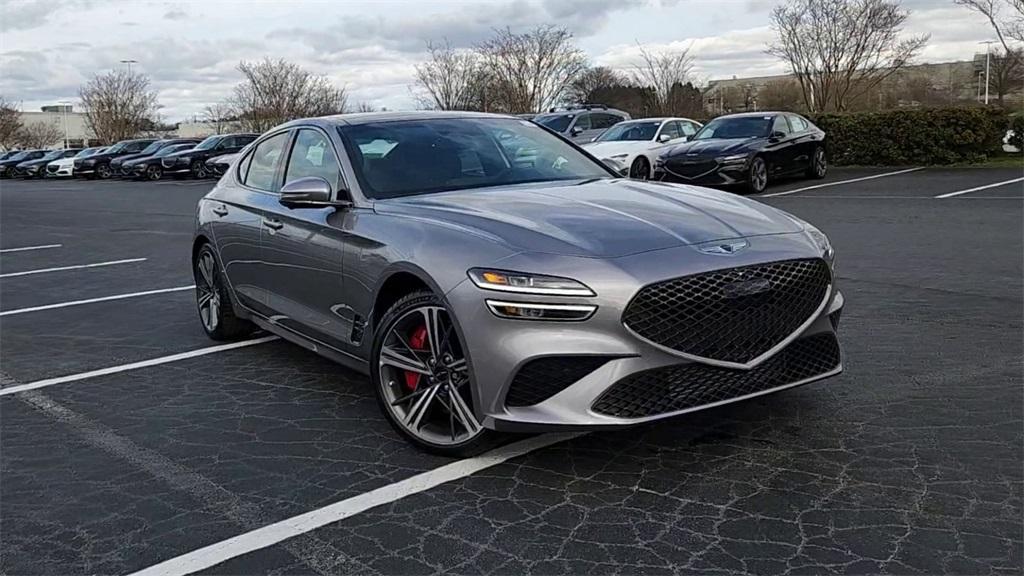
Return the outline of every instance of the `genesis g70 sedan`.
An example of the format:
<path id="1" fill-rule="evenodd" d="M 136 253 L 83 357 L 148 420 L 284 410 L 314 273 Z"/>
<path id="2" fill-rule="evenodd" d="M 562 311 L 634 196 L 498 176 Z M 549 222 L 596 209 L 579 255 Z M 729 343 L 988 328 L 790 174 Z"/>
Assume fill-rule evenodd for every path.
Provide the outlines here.
<path id="1" fill-rule="evenodd" d="M 397 431 L 421 448 L 450 455 L 473 454 L 492 444 L 499 433 L 630 426 L 784 389 L 840 373 L 842 366 L 836 332 L 844 299 L 833 284 L 833 250 L 826 236 L 802 220 L 750 199 L 698 187 L 623 179 L 570 142 L 525 119 L 476 113 L 419 112 L 358 114 L 293 121 L 269 131 L 251 144 L 199 204 L 193 258 L 199 319 L 208 335 L 215 340 L 241 337 L 259 327 L 370 375 L 382 411 Z"/>

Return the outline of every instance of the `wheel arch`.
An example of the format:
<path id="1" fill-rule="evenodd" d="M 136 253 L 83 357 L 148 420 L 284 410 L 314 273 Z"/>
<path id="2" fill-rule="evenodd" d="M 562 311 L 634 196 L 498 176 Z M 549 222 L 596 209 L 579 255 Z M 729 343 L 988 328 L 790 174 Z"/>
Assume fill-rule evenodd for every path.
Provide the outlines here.
<path id="1" fill-rule="evenodd" d="M 369 316 L 369 329 L 374 332 L 386 311 L 396 302 L 403 297 L 411 293 L 422 290 L 428 290 L 443 298 L 444 293 L 428 274 L 417 266 L 405 263 L 392 266 L 381 278 L 374 292 L 373 303 Z"/>

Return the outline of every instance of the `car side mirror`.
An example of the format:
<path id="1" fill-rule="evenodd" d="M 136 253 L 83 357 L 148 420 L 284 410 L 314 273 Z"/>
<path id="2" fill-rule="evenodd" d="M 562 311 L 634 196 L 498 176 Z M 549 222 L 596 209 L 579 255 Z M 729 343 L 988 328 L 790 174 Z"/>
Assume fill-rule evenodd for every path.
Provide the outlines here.
<path id="1" fill-rule="evenodd" d="M 660 142 L 663 143 L 667 142 L 672 139 L 670 135 L 668 134 L 660 134 L 657 139 L 659 143 Z"/>
<path id="2" fill-rule="evenodd" d="M 290 208 L 314 208 L 331 207 L 348 208 L 352 203 L 348 191 L 343 189 L 338 192 L 338 199 L 332 199 L 332 187 L 328 181 L 320 177 L 313 176 L 300 178 L 289 182 L 280 189 L 280 203 Z"/>
<path id="3" fill-rule="evenodd" d="M 779 131 L 774 131 L 770 134 L 769 139 L 772 140 L 777 141 L 785 138 L 786 136 L 787 135 L 783 132 Z"/>
<path id="4" fill-rule="evenodd" d="M 583 132 L 583 129 L 574 126 L 570 131 L 571 136 L 577 136 Z"/>

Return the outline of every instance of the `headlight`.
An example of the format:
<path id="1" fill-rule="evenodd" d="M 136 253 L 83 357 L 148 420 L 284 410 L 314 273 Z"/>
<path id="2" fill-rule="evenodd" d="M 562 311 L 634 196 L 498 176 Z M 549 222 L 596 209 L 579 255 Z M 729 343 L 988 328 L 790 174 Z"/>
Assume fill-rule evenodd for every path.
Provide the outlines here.
<path id="1" fill-rule="evenodd" d="M 190 157 L 184 156 L 178 158 L 178 162 L 181 163 L 185 164 L 189 164 L 191 160 Z"/>
<path id="2" fill-rule="evenodd" d="M 34 172 L 38 171 L 39 167 L 40 166 L 31 166 L 26 169 L 30 172 Z"/>
<path id="3" fill-rule="evenodd" d="M 821 251 L 824 258 L 831 263 L 834 259 L 835 253 L 828 237 L 822 232 L 814 226 L 805 223 L 807 233 L 812 239 Z"/>
<path id="4" fill-rule="evenodd" d="M 523 320 L 568 321 L 582 321 L 588 319 L 596 311 L 597 306 L 587 305 L 553 304 L 510 302 L 492 300 L 488 299 L 486 303 L 493 314 L 501 318 Z"/>
<path id="5" fill-rule="evenodd" d="M 617 160 L 623 160 L 627 158 L 629 154 L 628 153 L 624 153 L 622 154 L 618 154 L 610 156 L 609 157 L 609 158 Z"/>
<path id="6" fill-rule="evenodd" d="M 578 281 L 566 278 L 497 270 L 475 268 L 468 271 L 469 277 L 478 287 L 489 290 L 529 294 L 568 296 L 594 296 L 595 294 L 591 289 Z"/>
<path id="7" fill-rule="evenodd" d="M 717 157 L 716 161 L 720 163 L 734 163 L 745 162 L 749 156 L 748 152 L 743 154 L 739 154 L 727 156 Z"/>

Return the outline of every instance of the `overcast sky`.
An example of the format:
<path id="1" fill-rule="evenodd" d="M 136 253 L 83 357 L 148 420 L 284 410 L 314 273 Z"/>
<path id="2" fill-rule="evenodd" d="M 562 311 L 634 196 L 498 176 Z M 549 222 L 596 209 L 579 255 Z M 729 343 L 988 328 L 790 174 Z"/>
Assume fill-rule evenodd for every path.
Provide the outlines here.
<path id="1" fill-rule="evenodd" d="M 457 46 L 468 46 L 488 36 L 493 28 L 509 26 L 515 31 L 550 22 L 569 28 L 593 62 L 626 70 L 636 61 L 637 41 L 652 47 L 673 44 L 692 47 L 701 80 L 785 73 L 785 66 L 763 52 L 771 36 L 767 18 L 775 0 L 514 0 L 380 1 L 376 2 L 334 1 L 215 0 L 166 2 L 79 0 L 0 0 L 0 94 L 22 103 L 27 111 L 62 100 L 76 100 L 78 86 L 95 72 L 117 67 L 124 58 L 139 61 L 135 66 L 151 76 L 167 120 L 180 121 L 200 112 L 205 105 L 224 98 L 239 80 L 236 63 L 270 56 L 290 59 L 349 88 L 352 103 L 365 102 L 394 109 L 415 107 L 410 87 L 414 64 L 422 58 L 426 41 L 447 38 Z M 931 42 L 918 61 L 931 62 L 969 59 L 991 35 L 985 20 L 948 0 L 904 0 L 903 5 L 913 11 L 905 32 L 931 34 Z"/>

